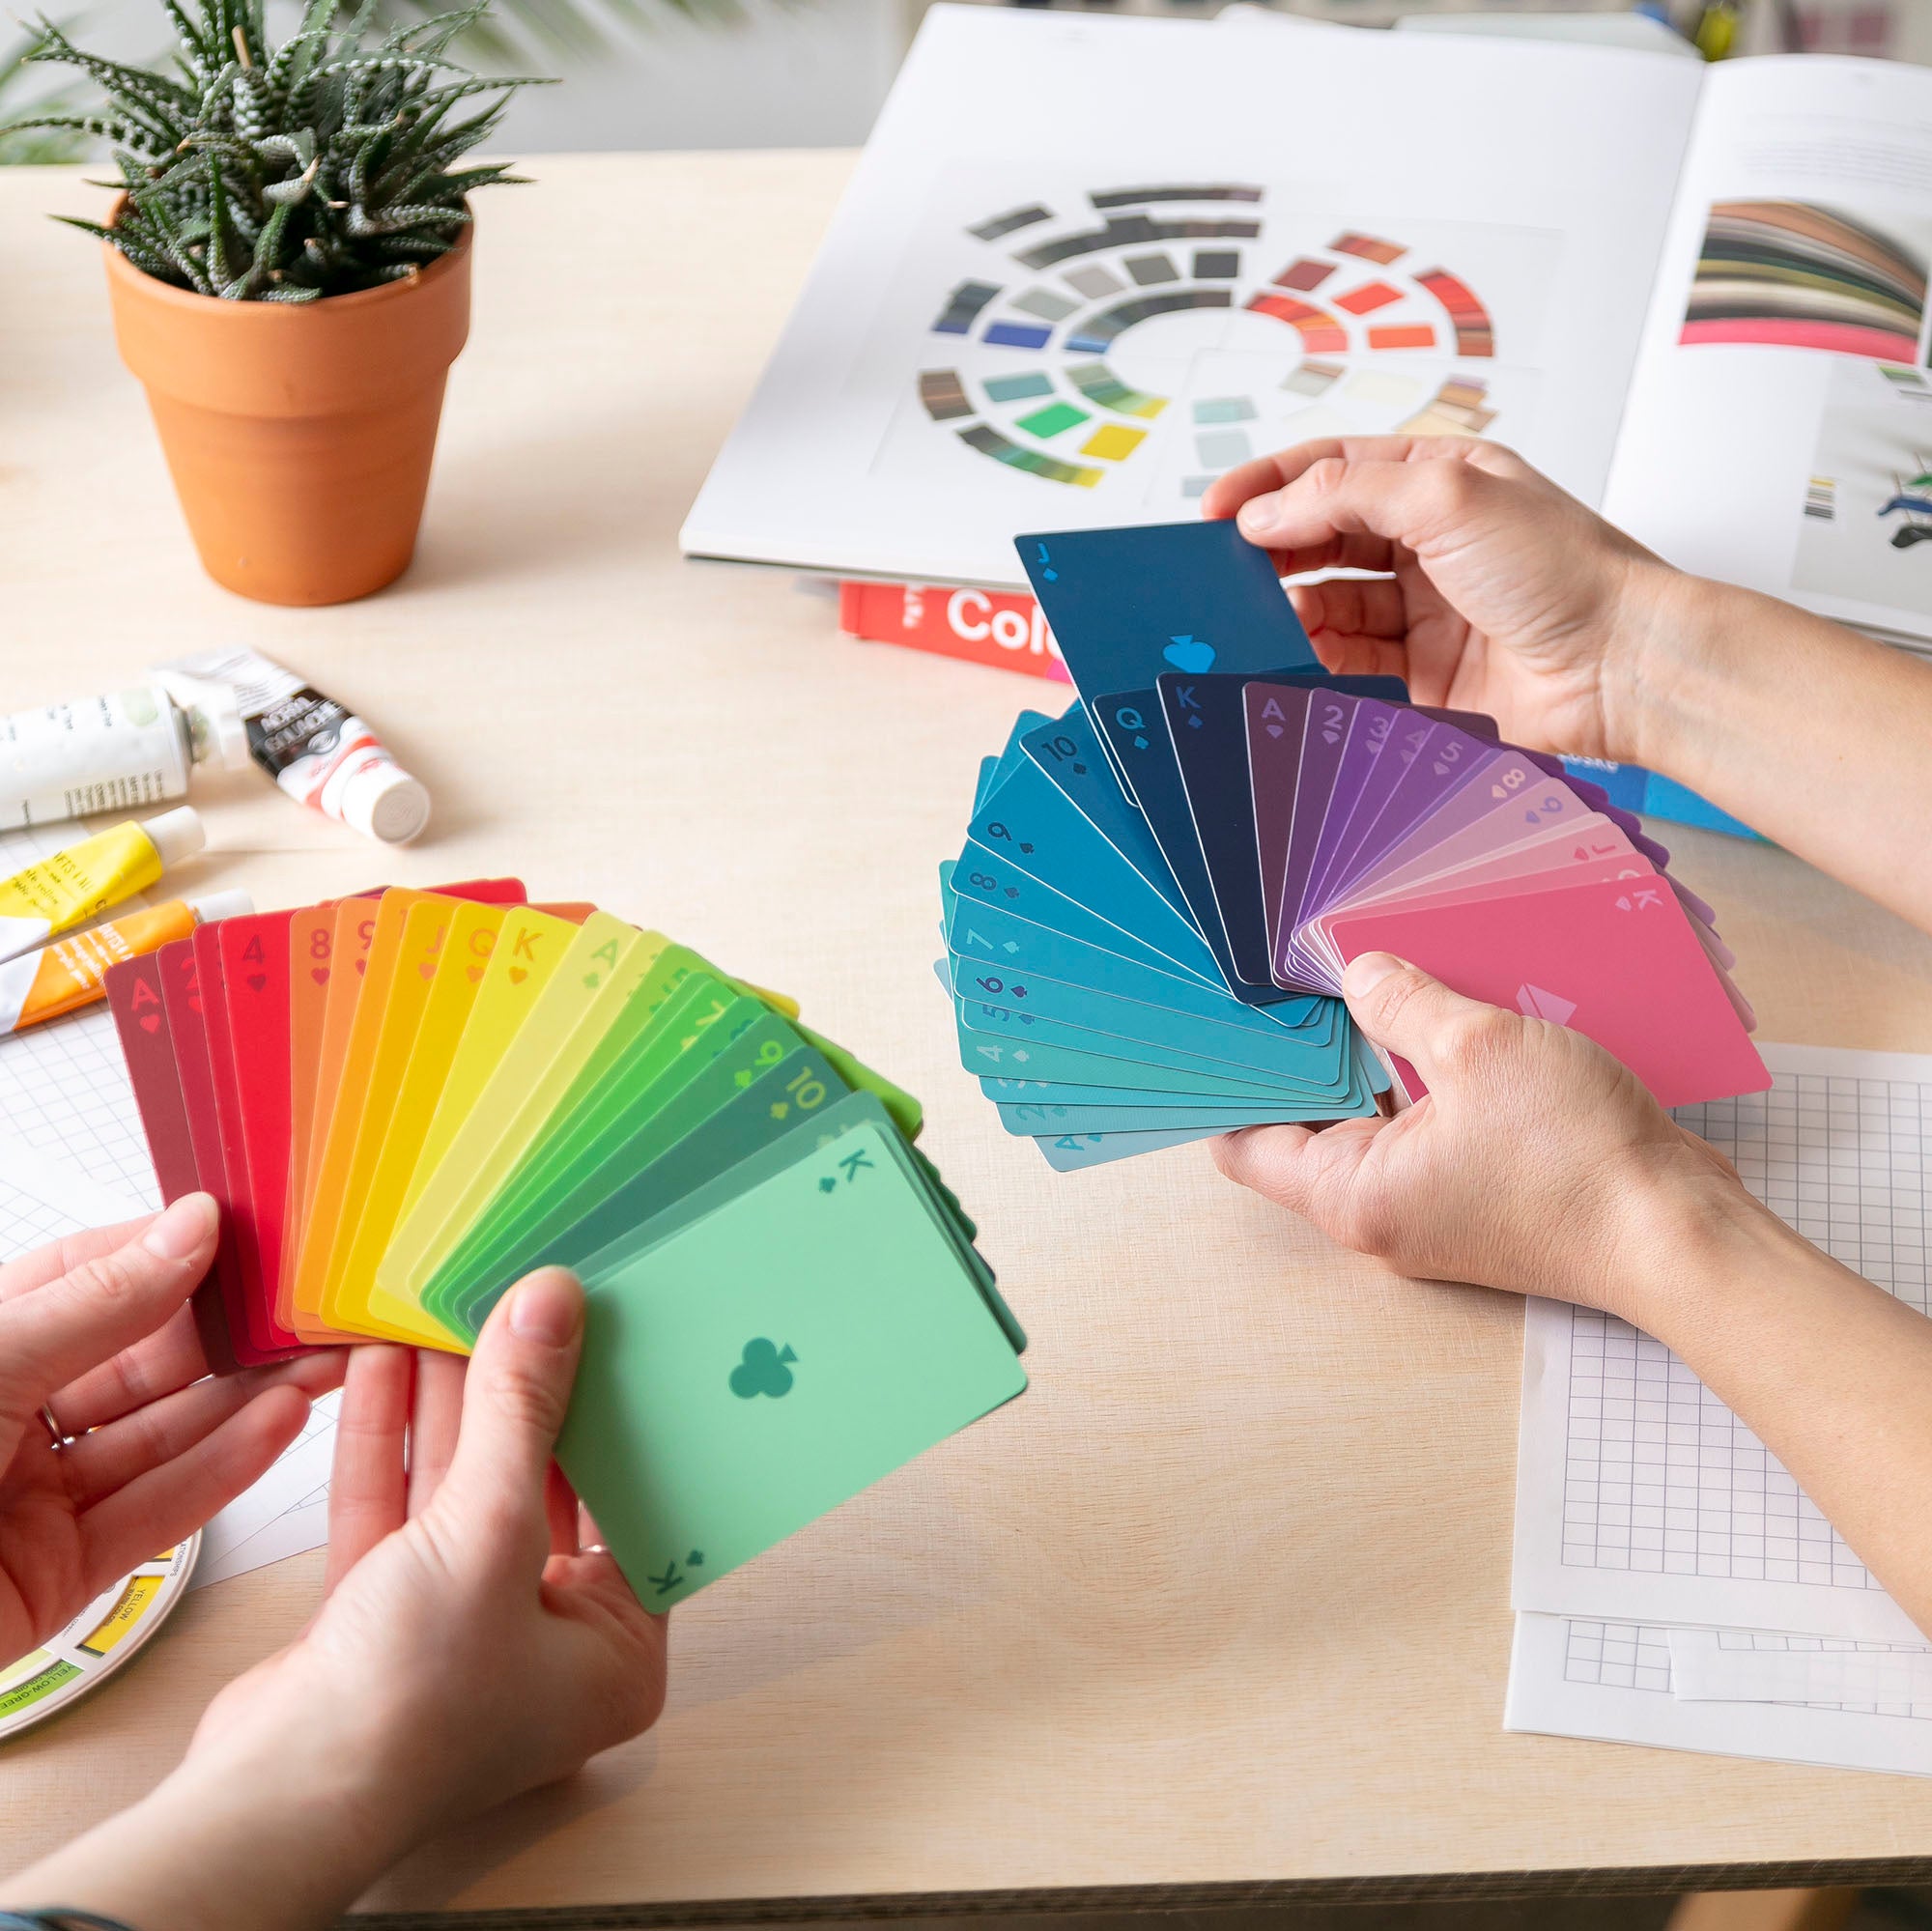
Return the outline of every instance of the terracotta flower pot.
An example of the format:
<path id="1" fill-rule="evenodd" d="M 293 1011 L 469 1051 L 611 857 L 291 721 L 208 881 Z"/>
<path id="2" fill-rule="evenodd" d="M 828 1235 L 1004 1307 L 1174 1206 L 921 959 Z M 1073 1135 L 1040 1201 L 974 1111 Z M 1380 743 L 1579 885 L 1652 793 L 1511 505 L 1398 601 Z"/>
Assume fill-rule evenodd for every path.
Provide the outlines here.
<path id="1" fill-rule="evenodd" d="M 393 581 L 411 561 L 426 494 L 448 366 L 464 346 L 469 327 L 470 231 L 466 225 L 455 247 L 412 279 L 299 305 L 221 300 L 174 287 L 143 272 L 108 245 L 106 263 L 117 342 L 123 358 L 143 384 L 190 530 L 206 570 L 221 584 L 252 599 L 285 605 L 327 605 L 367 595 Z"/>

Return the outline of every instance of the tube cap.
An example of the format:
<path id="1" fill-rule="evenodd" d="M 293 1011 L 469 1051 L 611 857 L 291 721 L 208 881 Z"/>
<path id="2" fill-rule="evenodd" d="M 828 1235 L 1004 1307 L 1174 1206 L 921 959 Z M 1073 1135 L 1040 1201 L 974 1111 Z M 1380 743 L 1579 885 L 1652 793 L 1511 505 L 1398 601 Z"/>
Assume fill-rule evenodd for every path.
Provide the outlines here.
<path id="1" fill-rule="evenodd" d="M 199 923 L 212 923 L 228 918 L 251 916 L 255 909 L 254 902 L 248 892 L 239 889 L 228 889 L 189 899 L 185 901 Z"/>
<path id="2" fill-rule="evenodd" d="M 206 831 L 199 813 L 191 807 L 182 807 L 141 823 L 140 828 L 155 846 L 166 870 L 205 849 L 207 841 Z"/>
<path id="3" fill-rule="evenodd" d="M 344 787 L 340 808 L 343 822 L 362 834 L 388 844 L 405 844 L 418 836 L 427 824 L 431 807 L 426 787 L 392 763 L 380 761 L 353 774 Z"/>

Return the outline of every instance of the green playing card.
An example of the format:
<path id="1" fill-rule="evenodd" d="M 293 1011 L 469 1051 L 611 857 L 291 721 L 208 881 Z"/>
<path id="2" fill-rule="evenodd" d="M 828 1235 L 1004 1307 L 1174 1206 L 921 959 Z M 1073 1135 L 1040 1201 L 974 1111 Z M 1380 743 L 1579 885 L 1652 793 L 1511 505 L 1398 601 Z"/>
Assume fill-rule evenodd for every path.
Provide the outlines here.
<path id="1" fill-rule="evenodd" d="M 786 1022 L 754 998 L 707 974 L 692 974 L 639 1035 L 619 1065 L 551 1117 L 516 1172 L 506 1177 L 438 1267 L 423 1293 L 423 1306 L 446 1324 L 464 1294 L 493 1278 L 492 1267 L 518 1245 L 522 1235 L 575 1185 L 746 1036 L 755 1032 L 774 1054 L 781 1054 L 791 1032 Z"/>
<path id="2" fill-rule="evenodd" d="M 1009 1341 L 887 1124 L 875 1121 L 801 1150 L 802 1157 L 598 1278 L 588 1299 L 583 1358 L 557 1458 L 641 1601 L 668 1608 L 1023 1391 L 1027 1379 Z M 815 1124 L 792 1137 L 815 1142 Z"/>
<path id="3" fill-rule="evenodd" d="M 847 1090 L 821 1052 L 803 1046 L 780 1015 L 768 1013 L 728 1042 L 716 1059 L 683 1078 L 691 1054 L 652 1088 L 661 1100 L 634 1130 L 601 1159 L 593 1148 L 485 1252 L 480 1252 L 446 1301 L 450 1324 L 471 1339 L 503 1291 L 533 1266 L 547 1264 L 571 1266 L 690 1189 L 786 1132 L 810 1112 Z"/>

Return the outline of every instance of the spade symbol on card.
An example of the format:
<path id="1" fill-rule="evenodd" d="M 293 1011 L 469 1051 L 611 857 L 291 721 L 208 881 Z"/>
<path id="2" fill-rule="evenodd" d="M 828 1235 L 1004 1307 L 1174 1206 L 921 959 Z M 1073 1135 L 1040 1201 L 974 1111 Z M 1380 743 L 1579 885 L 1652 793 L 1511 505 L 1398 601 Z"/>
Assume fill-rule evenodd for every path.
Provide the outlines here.
<path id="1" fill-rule="evenodd" d="M 1138 735 L 1133 740 L 1134 749 L 1145 750 L 1149 748 L 1149 740 L 1143 735 Z"/>
<path id="2" fill-rule="evenodd" d="M 1278 739 L 1283 733 L 1284 726 L 1277 724 L 1267 724 L 1266 729 L 1267 733 L 1271 739 Z"/>
<path id="3" fill-rule="evenodd" d="M 1045 544 L 1041 542 L 1037 544 L 1037 559 L 1043 581 L 1050 582 L 1059 582 L 1059 572 L 1050 566 L 1049 553 Z"/>
<path id="4" fill-rule="evenodd" d="M 799 1359 L 789 1346 L 781 1349 L 770 1340 L 760 1337 L 745 1343 L 740 1363 L 730 1372 L 729 1382 L 731 1392 L 740 1399 L 749 1401 L 763 1395 L 777 1400 L 791 1392 L 795 1378 L 790 1368 Z"/>
<path id="5" fill-rule="evenodd" d="M 254 974 L 246 977 L 245 983 L 248 989 L 254 992 L 261 992 L 267 985 L 267 976 L 262 974 Z"/>
<path id="6" fill-rule="evenodd" d="M 513 984 L 521 984 L 527 977 L 526 969 L 520 967 L 513 966 L 508 969 L 508 978 Z"/>
<path id="7" fill-rule="evenodd" d="M 152 1035 L 157 1031 L 160 1020 L 160 1015 L 156 1013 L 150 1013 L 141 1016 L 138 1022 L 144 1031 Z"/>
<path id="8" fill-rule="evenodd" d="M 1216 658 L 1216 651 L 1211 645 L 1189 635 L 1172 636 L 1162 654 L 1163 658 L 1178 670 L 1186 673 L 1205 673 L 1211 669 Z"/>

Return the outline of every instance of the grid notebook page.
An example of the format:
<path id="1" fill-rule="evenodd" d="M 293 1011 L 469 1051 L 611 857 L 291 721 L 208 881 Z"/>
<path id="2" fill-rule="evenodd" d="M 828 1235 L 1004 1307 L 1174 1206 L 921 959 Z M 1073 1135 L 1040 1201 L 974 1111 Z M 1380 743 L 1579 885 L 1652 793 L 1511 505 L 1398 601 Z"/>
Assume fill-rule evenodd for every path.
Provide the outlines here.
<path id="1" fill-rule="evenodd" d="M 1507 1729 L 1845 1768 L 1932 1775 L 1932 1706 L 1864 1694 L 1867 1686 L 1819 1653 L 1815 1675 L 1783 1646 L 1816 1641 L 1756 1631 L 1665 1628 L 1653 1622 L 1518 1614 L 1504 1725 Z M 1744 1661 L 1749 1653 L 1786 1660 L 1778 1697 L 1761 1694 L 1766 1684 L 1720 1660 Z M 1880 1646 L 1894 1661 L 1900 1652 Z"/>
<path id="2" fill-rule="evenodd" d="M 1915 1643 L 1924 1640 L 1760 1441 L 1667 1349 L 1613 1317 L 1532 1299 L 1527 1316 L 1512 1603 L 1520 1611 L 1660 1623 L 1722 1624 Z M 1770 1093 L 1680 1110 L 1675 1117 L 1732 1158 L 1750 1191 L 1834 1257 L 1924 1313 L 1928 1311 L 1926 1175 L 1932 1124 L 1932 1058 L 1765 1045 L 1762 1053 L 1776 1079 Z"/>
<path id="3" fill-rule="evenodd" d="M 123 1199 L 117 1219 L 159 1207 L 159 1193 L 111 1015 L 103 1003 L 70 1017 L 0 1038 L 0 1120 L 8 1132 Z M 8 876 L 83 836 L 75 825 L 0 834 L 0 877 Z"/>

